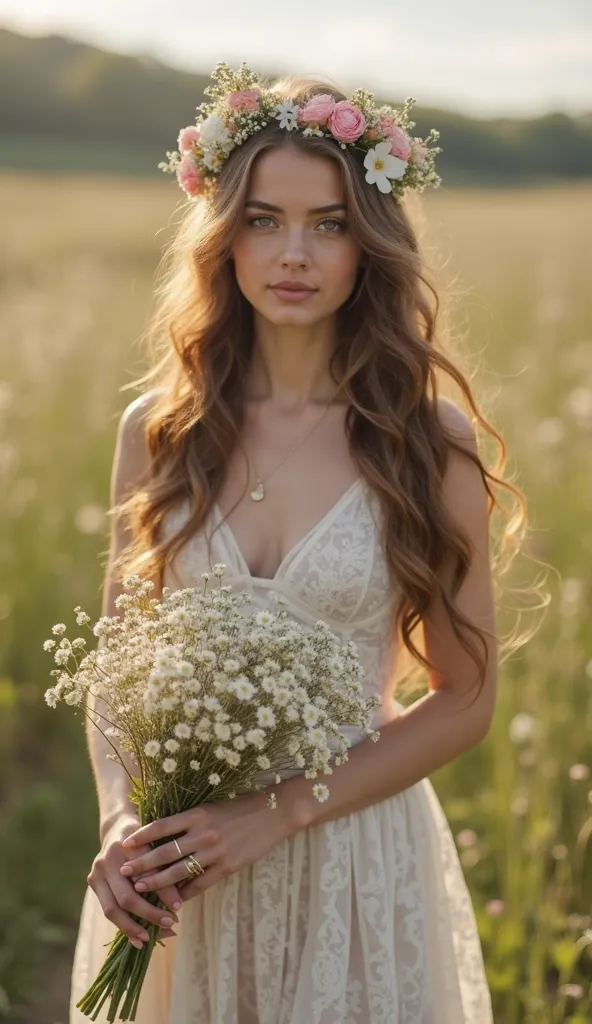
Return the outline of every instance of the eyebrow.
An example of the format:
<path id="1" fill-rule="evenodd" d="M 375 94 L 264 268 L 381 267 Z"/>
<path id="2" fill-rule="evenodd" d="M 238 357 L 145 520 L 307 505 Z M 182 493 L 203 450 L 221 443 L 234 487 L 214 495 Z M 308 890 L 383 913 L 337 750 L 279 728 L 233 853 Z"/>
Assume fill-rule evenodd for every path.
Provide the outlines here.
<path id="1" fill-rule="evenodd" d="M 282 213 L 286 212 L 281 207 L 256 199 L 252 199 L 245 202 L 245 208 L 251 207 L 268 210 L 273 212 Z M 339 210 L 346 211 L 345 203 L 339 202 L 308 210 L 308 214 L 317 214 L 333 212 Z"/>

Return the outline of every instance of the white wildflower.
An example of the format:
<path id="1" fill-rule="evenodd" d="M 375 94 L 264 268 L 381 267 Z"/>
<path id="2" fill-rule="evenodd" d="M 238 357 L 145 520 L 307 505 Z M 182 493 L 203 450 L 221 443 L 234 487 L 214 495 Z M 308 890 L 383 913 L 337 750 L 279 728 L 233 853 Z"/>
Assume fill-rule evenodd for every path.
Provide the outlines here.
<path id="1" fill-rule="evenodd" d="M 233 767 L 237 767 L 240 765 L 241 759 L 240 755 L 237 751 L 227 750 L 226 755 L 226 759 L 227 763 Z"/>
<path id="2" fill-rule="evenodd" d="M 262 770 L 269 770 L 271 766 L 271 763 L 269 759 L 266 755 L 261 755 L 257 757 L 257 762 L 259 766 Z"/>
<path id="3" fill-rule="evenodd" d="M 165 758 L 162 764 L 162 767 L 165 772 L 170 774 L 174 772 L 177 766 L 176 760 L 172 758 Z"/>
<path id="4" fill-rule="evenodd" d="M 65 624 L 61 623 L 56 623 L 52 628 L 52 632 L 57 635 L 65 633 L 66 629 Z"/>
<path id="5" fill-rule="evenodd" d="M 313 794 L 319 802 L 324 802 L 328 799 L 329 795 L 329 790 L 327 786 L 321 783 L 313 785 Z"/>
<path id="6" fill-rule="evenodd" d="M 298 708 L 295 705 L 291 704 L 286 707 L 286 719 L 289 721 L 296 721 L 300 719 L 300 713 Z"/>
<path id="7" fill-rule="evenodd" d="M 205 147 L 224 146 L 230 141 L 230 137 L 224 121 L 218 114 L 212 113 L 204 120 L 199 125 L 199 140 L 201 145 Z M 202 573 L 202 578 L 209 580 L 211 573 Z M 216 569 L 214 566 L 214 574 L 218 576 Z"/>
<path id="8" fill-rule="evenodd" d="M 290 131 L 298 126 L 297 117 L 298 119 L 298 107 L 290 97 L 285 102 L 276 104 L 276 111 L 277 109 L 276 119 L 280 121 L 280 128 L 284 128 Z"/>
<path id="9" fill-rule="evenodd" d="M 256 692 L 256 688 L 252 684 L 246 677 L 242 676 L 233 681 L 229 688 L 238 698 L 239 700 L 244 701 L 252 699 Z"/>
<path id="10" fill-rule="evenodd" d="M 319 717 L 319 713 L 316 707 L 311 704 L 308 704 L 303 708 L 302 717 L 304 724 L 311 727 L 316 725 Z"/>
<path id="11" fill-rule="evenodd" d="M 200 768 L 200 763 L 199 761 L 194 759 L 190 761 L 190 766 L 193 770 L 198 771 Z"/>
<path id="12" fill-rule="evenodd" d="M 230 658 L 225 660 L 222 667 L 226 673 L 230 674 L 234 674 L 240 672 L 240 663 L 238 660 Z"/>
<path id="13" fill-rule="evenodd" d="M 188 739 L 191 737 L 192 733 L 191 727 L 187 723 L 181 722 L 176 725 L 174 730 L 175 734 L 178 739 Z"/>
<path id="14" fill-rule="evenodd" d="M 268 795 L 267 800 L 268 806 L 272 809 L 276 809 L 277 805 L 277 799 L 276 794 L 272 792 Z"/>
<path id="15" fill-rule="evenodd" d="M 180 746 L 179 742 L 175 739 L 171 738 L 165 741 L 164 745 L 166 750 L 171 753 L 175 753 L 179 750 Z"/>
<path id="16" fill-rule="evenodd" d="M 213 572 L 214 576 L 220 578 L 224 576 L 226 567 L 225 563 L 216 563 L 213 567 Z"/>
<path id="17" fill-rule="evenodd" d="M 519 713 L 513 717 L 510 723 L 509 730 L 509 736 L 512 742 L 516 744 L 531 741 L 540 735 L 541 729 L 541 725 L 539 721 L 531 715 L 526 713 Z"/>
<path id="18" fill-rule="evenodd" d="M 56 644 L 55 640 L 51 639 L 47 639 L 43 644 L 43 649 L 46 651 L 52 651 Z"/>
<path id="19" fill-rule="evenodd" d="M 263 705 L 257 708 L 257 720 L 260 727 L 267 728 L 272 728 L 276 723 L 276 718 L 273 710 L 269 707 Z"/>
<path id="20" fill-rule="evenodd" d="M 275 616 L 267 610 L 262 610 L 256 614 L 255 619 L 258 625 L 266 627 L 272 624 L 275 620 Z"/>
<path id="21" fill-rule="evenodd" d="M 147 756 L 154 757 L 158 755 L 160 751 L 160 744 L 158 740 L 150 740 L 144 745 L 144 750 Z"/>
<path id="22" fill-rule="evenodd" d="M 209 776 L 208 781 L 211 786 L 218 786 L 221 781 L 221 777 L 216 773 L 211 773 Z"/>
<path id="23" fill-rule="evenodd" d="M 241 751 L 245 750 L 247 744 L 244 736 L 238 734 L 233 740 L 233 746 L 237 751 Z"/>
<path id="24" fill-rule="evenodd" d="M 217 711 L 222 710 L 222 706 L 218 698 L 211 696 L 205 697 L 203 702 L 205 708 L 209 711 Z"/>
<path id="25" fill-rule="evenodd" d="M 177 705 L 180 701 L 180 697 L 175 695 L 171 695 L 162 699 L 161 704 L 161 709 L 165 711 L 173 711 Z"/>
<path id="26" fill-rule="evenodd" d="M 248 744 L 260 747 L 264 745 L 265 741 L 265 734 L 263 729 L 253 728 L 246 733 L 246 740 Z"/>
<path id="27" fill-rule="evenodd" d="M 85 625 L 89 624 L 90 620 L 90 616 L 86 613 L 81 611 L 77 614 L 76 619 L 76 623 L 79 625 Z"/>
<path id="28" fill-rule="evenodd" d="M 230 727 L 225 723 L 216 722 L 214 726 L 214 731 L 217 737 L 221 740 L 226 741 L 230 739 L 231 733 Z"/>
<path id="29" fill-rule="evenodd" d="M 286 689 L 280 687 L 276 692 L 273 697 L 273 702 L 279 707 L 286 707 L 291 699 L 291 693 Z"/>

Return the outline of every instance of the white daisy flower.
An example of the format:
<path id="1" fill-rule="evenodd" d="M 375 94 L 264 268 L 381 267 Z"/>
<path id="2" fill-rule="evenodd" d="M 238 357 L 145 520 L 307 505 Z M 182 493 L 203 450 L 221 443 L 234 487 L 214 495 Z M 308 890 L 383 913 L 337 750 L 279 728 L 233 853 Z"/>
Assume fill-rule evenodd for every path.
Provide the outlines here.
<path id="1" fill-rule="evenodd" d="M 282 103 L 276 104 L 277 112 L 276 117 L 280 122 L 280 128 L 284 128 L 291 130 L 297 126 L 298 107 L 291 98 Z"/>
<path id="2" fill-rule="evenodd" d="M 267 626 L 271 624 L 275 620 L 275 616 L 267 610 L 262 610 L 256 614 L 255 618 L 258 625 L 263 626 Z"/>
<path id="3" fill-rule="evenodd" d="M 250 700 L 256 692 L 255 688 L 245 676 L 240 681 L 236 680 L 232 683 L 230 688 L 241 701 Z"/>
<path id="4" fill-rule="evenodd" d="M 257 757 L 257 762 L 259 766 L 262 770 L 266 770 L 270 769 L 271 765 L 269 758 L 265 755 L 261 755 Z"/>
<path id="5" fill-rule="evenodd" d="M 300 719 L 300 713 L 298 709 L 295 705 L 291 704 L 286 707 L 286 717 L 288 721 L 296 721 Z"/>
<path id="6" fill-rule="evenodd" d="M 302 711 L 302 719 L 305 725 L 311 727 L 316 725 L 319 717 L 319 713 L 316 707 L 309 703 Z"/>
<path id="7" fill-rule="evenodd" d="M 365 178 L 369 184 L 376 184 L 382 193 L 389 193 L 393 191 L 389 179 L 397 179 L 402 177 L 407 168 L 407 163 L 390 154 L 392 144 L 389 140 L 379 143 L 367 152 L 364 161 L 364 166 L 367 170 Z"/>
<path id="8" fill-rule="evenodd" d="M 290 700 L 291 696 L 290 692 L 284 688 L 279 688 L 274 695 L 273 699 L 275 704 L 280 707 L 286 707 Z"/>
<path id="9" fill-rule="evenodd" d="M 263 729 L 256 728 L 249 730 L 246 734 L 246 741 L 250 744 L 259 747 L 263 746 L 265 742 L 265 734 Z"/>
<path id="10" fill-rule="evenodd" d="M 324 802 L 328 799 L 329 795 L 329 790 L 327 786 L 321 783 L 313 785 L 313 794 L 319 802 Z"/>
<path id="11" fill-rule="evenodd" d="M 179 742 L 175 739 L 170 738 L 166 741 L 164 745 L 166 750 L 170 752 L 170 753 L 174 753 L 178 751 L 180 746 Z"/>
<path id="12" fill-rule="evenodd" d="M 234 737 L 233 744 L 234 748 L 238 751 L 243 751 L 246 747 L 246 740 L 244 736 L 240 735 Z"/>
<path id="13" fill-rule="evenodd" d="M 159 741 L 155 740 L 149 740 L 145 745 L 144 750 L 147 756 L 152 757 L 157 756 L 160 751 L 160 745 Z"/>
<path id="14" fill-rule="evenodd" d="M 223 663 L 223 668 L 226 673 L 230 674 L 234 674 L 240 671 L 240 664 L 238 660 L 230 658 L 231 659 L 226 659 Z"/>
<path id="15" fill-rule="evenodd" d="M 204 698 L 204 705 L 207 710 L 212 711 L 216 711 L 221 710 L 222 706 L 219 700 L 216 697 L 208 696 Z"/>
<path id="16" fill-rule="evenodd" d="M 211 786 L 215 786 L 219 785 L 221 781 L 221 777 L 216 773 L 211 773 L 209 776 L 208 781 Z"/>
<path id="17" fill-rule="evenodd" d="M 230 727 L 225 723 L 216 722 L 214 727 L 214 731 L 217 737 L 221 740 L 226 741 L 230 739 L 231 733 Z"/>
<path id="18" fill-rule="evenodd" d="M 162 766 L 163 770 L 167 773 L 173 773 L 177 767 L 177 763 L 175 759 L 171 758 L 167 758 L 163 761 Z"/>
<path id="19" fill-rule="evenodd" d="M 178 723 L 175 727 L 174 731 L 177 738 L 180 739 L 188 739 L 191 737 L 192 733 L 191 727 L 186 723 Z"/>
<path id="20" fill-rule="evenodd" d="M 265 706 L 260 706 L 257 710 L 257 718 L 259 726 L 266 728 L 270 728 L 276 725 L 276 718 L 272 709 Z"/>
<path id="21" fill-rule="evenodd" d="M 197 760 L 191 760 L 190 762 L 190 766 L 193 770 L 198 771 L 200 768 L 200 762 Z"/>

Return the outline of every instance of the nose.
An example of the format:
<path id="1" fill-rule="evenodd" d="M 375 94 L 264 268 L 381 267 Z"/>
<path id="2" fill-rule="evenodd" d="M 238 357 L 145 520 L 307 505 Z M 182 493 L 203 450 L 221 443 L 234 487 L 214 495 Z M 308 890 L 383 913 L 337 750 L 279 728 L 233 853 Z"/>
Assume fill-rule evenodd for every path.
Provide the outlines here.
<path id="1" fill-rule="evenodd" d="M 281 261 L 283 266 L 288 267 L 296 267 L 301 268 L 310 266 L 310 256 L 307 249 L 305 241 L 305 234 L 302 229 L 295 227 L 286 231 L 285 242 L 281 255 Z"/>

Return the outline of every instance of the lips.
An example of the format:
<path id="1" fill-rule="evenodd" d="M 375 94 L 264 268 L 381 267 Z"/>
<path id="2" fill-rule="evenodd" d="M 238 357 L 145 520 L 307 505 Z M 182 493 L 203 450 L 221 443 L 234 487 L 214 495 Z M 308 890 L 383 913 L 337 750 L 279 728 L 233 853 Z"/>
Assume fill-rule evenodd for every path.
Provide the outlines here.
<path id="1" fill-rule="evenodd" d="M 272 289 L 278 289 L 298 292 L 307 291 L 315 291 L 316 289 L 302 282 L 293 281 L 289 281 L 281 281 L 271 286 Z"/>

